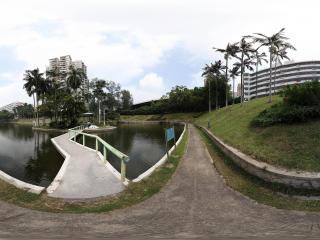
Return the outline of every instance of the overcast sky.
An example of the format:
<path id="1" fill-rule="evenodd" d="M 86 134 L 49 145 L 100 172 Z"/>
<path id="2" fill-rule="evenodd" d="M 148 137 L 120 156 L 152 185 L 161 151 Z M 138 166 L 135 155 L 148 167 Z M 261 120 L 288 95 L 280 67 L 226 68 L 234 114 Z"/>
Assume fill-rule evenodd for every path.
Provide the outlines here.
<path id="1" fill-rule="evenodd" d="M 212 46 L 225 47 L 227 43 L 237 41 L 244 35 L 256 32 L 271 34 L 285 27 L 286 34 L 298 51 L 289 54 L 296 61 L 303 60 L 320 59 L 320 5 L 319 1 L 273 0 L 264 1 L 252 0 L 218 0 L 196 0 L 192 1 L 182 0 L 129 0 L 125 1 L 117 0 L 67 0 L 27 0 L 1 0 L 0 8 L 0 106 L 15 101 L 31 101 L 23 89 L 23 72 L 27 69 L 39 68 L 44 71 L 49 58 L 70 54 L 74 60 L 82 59 L 87 66 L 89 78 L 97 77 L 118 82 L 122 87 L 131 90 L 135 102 L 159 98 L 177 84 L 191 87 L 202 86 L 201 69 L 205 64 L 223 57 L 212 50 Z"/>

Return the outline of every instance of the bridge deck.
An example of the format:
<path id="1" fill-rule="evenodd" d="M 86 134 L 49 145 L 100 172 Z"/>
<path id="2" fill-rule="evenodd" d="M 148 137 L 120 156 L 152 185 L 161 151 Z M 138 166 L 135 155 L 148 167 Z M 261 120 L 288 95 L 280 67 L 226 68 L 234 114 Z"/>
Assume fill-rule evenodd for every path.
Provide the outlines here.
<path id="1" fill-rule="evenodd" d="M 48 191 L 48 195 L 52 197 L 74 199 L 94 198 L 104 196 L 113 195 L 122 191 L 125 189 L 124 184 L 113 174 L 109 168 L 107 168 L 96 152 L 83 147 L 80 145 L 68 140 L 68 132 L 53 139 L 56 145 L 71 157 L 66 165 L 65 172 L 62 176 L 61 180 L 58 180 L 58 186 L 51 192 Z"/>

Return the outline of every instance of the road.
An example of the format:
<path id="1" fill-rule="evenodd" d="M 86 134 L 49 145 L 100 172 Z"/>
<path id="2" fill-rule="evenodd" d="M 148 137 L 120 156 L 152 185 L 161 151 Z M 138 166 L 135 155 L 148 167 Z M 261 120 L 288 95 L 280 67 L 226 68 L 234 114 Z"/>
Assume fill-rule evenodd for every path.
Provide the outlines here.
<path id="1" fill-rule="evenodd" d="M 291 239 L 312 238 L 317 239 L 320 234 L 320 214 L 276 209 L 268 206 L 260 205 L 227 187 L 211 163 L 211 159 L 196 129 L 190 125 L 190 138 L 185 155 L 172 178 L 160 193 L 141 203 L 126 209 L 116 210 L 110 213 L 96 214 L 59 214 L 40 212 L 21 208 L 2 202 L 0 204 L 0 237 L 47 238 L 87 238 L 91 239 L 97 237 L 141 239 L 146 238 L 168 238 L 172 239 L 191 238 L 208 238 L 217 237 L 221 239 L 234 238 L 239 239 L 258 238 Z"/>

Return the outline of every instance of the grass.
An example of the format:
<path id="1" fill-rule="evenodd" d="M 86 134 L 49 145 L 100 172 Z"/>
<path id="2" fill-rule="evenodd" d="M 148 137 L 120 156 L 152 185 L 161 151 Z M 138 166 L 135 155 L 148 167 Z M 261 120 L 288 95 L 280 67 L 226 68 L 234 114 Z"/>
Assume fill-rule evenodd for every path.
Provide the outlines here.
<path id="1" fill-rule="evenodd" d="M 274 104 L 278 103 L 283 100 L 276 95 L 271 104 L 267 103 L 267 98 L 261 98 L 247 102 L 241 105 L 239 104 L 225 108 L 212 112 L 210 117 L 208 113 L 201 116 L 196 120 L 196 123 L 207 128 L 207 121 L 211 117 L 212 132 L 226 143 L 234 147 L 260 161 L 266 162 L 273 165 L 282 167 L 293 170 L 302 170 L 320 172 L 320 121 L 311 121 L 306 123 L 300 124 L 284 125 L 286 124 L 272 126 L 263 128 L 255 128 L 250 125 L 251 120 L 262 111 Z"/>
<path id="2" fill-rule="evenodd" d="M 186 132 L 176 150 L 170 157 L 170 159 L 163 165 L 156 170 L 152 175 L 138 183 L 130 183 L 128 187 L 121 193 L 113 197 L 107 198 L 102 198 L 94 201 L 86 202 L 70 202 L 48 197 L 45 193 L 38 195 L 26 192 L 0 180 L 0 200 L 18 205 L 22 207 L 51 212 L 87 213 L 93 212 L 97 213 L 110 211 L 116 209 L 128 207 L 143 201 L 160 191 L 161 188 L 168 182 L 178 165 L 185 152 L 188 140 L 188 132 Z"/>
<path id="3" fill-rule="evenodd" d="M 320 191 L 317 192 L 308 190 L 301 190 L 290 188 L 277 184 L 267 183 L 260 179 L 249 174 L 234 164 L 232 160 L 222 153 L 203 132 L 199 130 L 203 141 L 204 141 L 213 160 L 215 168 L 224 177 L 226 184 L 235 190 L 247 196 L 261 204 L 269 205 L 281 209 L 305 211 L 320 211 L 320 200 L 304 200 L 291 197 L 298 195 L 306 196 L 310 195 L 314 196 L 315 195 L 320 196 Z M 283 193 L 287 195 L 281 195 L 278 193 Z"/>
<path id="4" fill-rule="evenodd" d="M 203 114 L 201 113 L 174 113 L 170 114 L 164 114 L 144 115 L 121 115 L 120 120 L 129 121 L 159 121 L 174 120 L 178 120 L 191 122 L 196 121 L 194 120 Z"/>

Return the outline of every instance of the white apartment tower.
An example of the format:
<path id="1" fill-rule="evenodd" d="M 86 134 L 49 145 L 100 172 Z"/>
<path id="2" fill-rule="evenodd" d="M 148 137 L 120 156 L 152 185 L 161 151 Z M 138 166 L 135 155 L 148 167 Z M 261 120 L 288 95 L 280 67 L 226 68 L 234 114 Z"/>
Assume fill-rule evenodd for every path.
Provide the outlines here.
<path id="1" fill-rule="evenodd" d="M 55 58 L 49 59 L 49 65 L 46 70 L 52 71 L 54 70 L 58 71 L 59 75 L 58 80 L 62 82 L 64 85 L 66 82 L 66 78 L 70 68 L 70 66 L 72 66 L 78 69 L 82 69 L 86 76 L 87 74 L 87 68 L 85 64 L 80 60 L 72 61 L 72 59 L 70 55 L 64 55 L 66 56 L 62 56 L 59 58 Z M 86 78 L 82 84 L 82 88 L 86 94 L 89 90 L 89 80 Z"/>
<path id="2" fill-rule="evenodd" d="M 314 60 L 310 61 L 292 62 L 287 62 L 282 65 L 275 67 L 273 67 L 273 71 L 271 87 L 272 94 L 279 92 L 284 87 L 288 85 L 299 84 L 309 81 L 320 81 L 320 61 Z M 270 79 L 269 72 L 269 68 L 267 68 L 254 73 L 244 73 L 244 99 L 249 100 L 258 97 L 268 96 L 269 94 Z"/>

